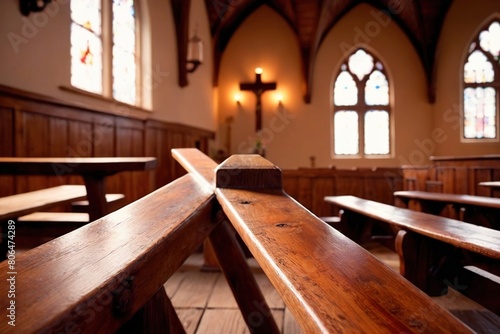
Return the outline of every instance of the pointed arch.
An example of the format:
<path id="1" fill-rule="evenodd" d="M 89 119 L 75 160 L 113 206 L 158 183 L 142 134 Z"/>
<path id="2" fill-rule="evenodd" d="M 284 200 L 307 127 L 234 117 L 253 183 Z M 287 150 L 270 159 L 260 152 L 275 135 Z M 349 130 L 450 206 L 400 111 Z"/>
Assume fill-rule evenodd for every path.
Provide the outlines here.
<path id="1" fill-rule="evenodd" d="M 357 48 L 346 56 L 341 63 L 332 87 L 333 115 L 332 119 L 333 125 L 333 156 L 340 157 L 362 158 L 371 156 L 386 157 L 391 156 L 391 130 L 390 86 L 387 73 L 384 65 L 374 54 L 364 48 Z"/>
<path id="2" fill-rule="evenodd" d="M 498 112 L 500 97 L 500 18 L 492 18 L 483 25 L 468 46 L 467 53 L 463 62 L 463 99 L 461 141 L 466 142 L 489 141 L 499 141 L 499 112 Z"/>

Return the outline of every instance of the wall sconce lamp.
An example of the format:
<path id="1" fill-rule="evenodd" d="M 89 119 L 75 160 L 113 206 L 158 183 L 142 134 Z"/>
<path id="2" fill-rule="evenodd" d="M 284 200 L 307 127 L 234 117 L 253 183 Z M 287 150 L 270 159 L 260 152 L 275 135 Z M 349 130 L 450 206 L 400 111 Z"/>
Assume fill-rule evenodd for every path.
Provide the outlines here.
<path id="1" fill-rule="evenodd" d="M 190 73 L 194 72 L 203 62 L 203 43 L 201 39 L 197 35 L 197 30 L 195 27 L 194 35 L 189 39 L 188 43 L 187 60 L 186 62 L 192 66 L 187 68 L 187 72 Z"/>
<path id="2" fill-rule="evenodd" d="M 239 94 L 235 94 L 234 99 L 237 105 L 240 106 L 241 104 L 241 95 Z"/>
<path id="3" fill-rule="evenodd" d="M 276 94 L 276 98 L 278 101 L 278 105 L 279 107 L 283 106 L 283 102 L 282 104 L 283 99 L 283 95 L 279 93 Z"/>
<path id="4" fill-rule="evenodd" d="M 22 15 L 27 16 L 32 12 L 39 12 L 43 10 L 51 1 L 52 0 L 20 0 L 19 4 L 20 6 L 20 10 Z"/>

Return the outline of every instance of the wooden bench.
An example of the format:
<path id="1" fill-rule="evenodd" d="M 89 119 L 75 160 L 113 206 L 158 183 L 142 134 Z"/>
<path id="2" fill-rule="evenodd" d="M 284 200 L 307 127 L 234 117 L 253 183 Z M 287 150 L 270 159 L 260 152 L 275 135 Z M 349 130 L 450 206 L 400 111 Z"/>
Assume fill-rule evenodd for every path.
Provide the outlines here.
<path id="1" fill-rule="evenodd" d="M 441 193 L 418 191 L 396 191 L 394 194 L 397 206 L 404 207 L 419 211 L 440 215 L 445 215 L 451 218 L 459 219 L 474 224 L 500 230 L 500 222 L 497 217 L 500 217 L 500 198 L 494 198 L 481 196 L 457 194 Z M 452 215 L 443 211 L 450 207 L 452 208 Z"/>
<path id="2" fill-rule="evenodd" d="M 16 220 L 27 227 L 38 229 L 43 233 L 45 238 L 50 239 L 57 237 L 83 225 L 90 222 L 89 213 L 89 202 L 86 200 L 80 200 L 71 203 L 71 212 L 34 212 L 20 217 Z M 106 194 L 108 209 L 111 212 L 115 211 L 123 206 L 125 196 L 122 194 Z"/>
<path id="3" fill-rule="evenodd" d="M 89 212 L 89 204 L 88 200 L 80 200 L 71 203 L 71 212 L 34 212 L 27 215 L 21 216 L 17 219 L 17 227 L 23 229 L 23 239 L 32 238 L 32 241 L 22 245 L 25 247 L 30 248 L 49 241 L 84 225 L 90 222 Z M 115 211 L 124 205 L 125 197 L 123 194 L 106 194 L 107 207 L 110 212 Z"/>
<path id="4" fill-rule="evenodd" d="M 106 200 L 109 213 L 115 211 L 124 206 L 125 202 L 125 194 L 116 194 L 113 193 L 105 195 Z M 71 203 L 72 211 L 82 213 L 89 213 L 89 200 L 82 200 Z"/>
<path id="5" fill-rule="evenodd" d="M 162 285 L 208 236 L 250 331 L 262 333 L 279 333 L 276 324 L 234 236 L 226 228 L 231 223 L 250 250 L 294 316 L 304 333 L 346 332 L 392 333 L 397 332 L 468 333 L 473 331 L 402 277 L 380 262 L 359 246 L 323 222 L 282 191 L 280 170 L 259 156 L 237 156 L 218 167 L 211 159 L 194 149 L 174 150 L 175 157 L 190 173 L 121 209 L 68 234 L 16 257 L 15 263 L 0 262 L 0 271 L 8 273 L 13 283 L 0 285 L 0 295 L 5 296 L 14 288 L 16 297 L 0 298 L 0 309 L 9 311 L 7 321 L 0 321 L 0 332 L 114 332 L 121 328 L 125 332 L 159 332 L 182 333 L 183 329 Z M 8 321 L 15 321 L 16 327 L 11 327 Z"/>
<path id="6" fill-rule="evenodd" d="M 338 229 L 351 239 L 361 243 L 371 239 L 376 235 L 377 227 L 382 225 L 391 229 L 384 228 L 377 230 L 386 232 L 395 237 L 394 247 L 400 257 L 401 274 L 428 294 L 435 296 L 443 294 L 449 286 L 457 288 L 464 294 L 500 316 L 500 279 L 500 231 L 498 231 L 452 219 L 389 205 L 351 196 L 327 196 L 324 201 L 344 209 Z"/>
<path id="7" fill-rule="evenodd" d="M 1 258 L 4 259 L 7 249 L 7 227 L 9 220 L 16 220 L 20 217 L 41 210 L 47 210 L 59 205 L 66 205 L 76 200 L 86 199 L 86 190 L 85 186 L 79 185 L 64 185 L 8 196 L 0 198 L 0 219 L 2 231 L 2 237 L 0 249 Z"/>
<path id="8" fill-rule="evenodd" d="M 59 204 L 67 204 L 77 200 L 86 199 L 86 191 L 85 186 L 79 185 L 63 185 L 54 187 L 3 197 L 0 198 L 0 221 L 5 221 L 11 219 L 15 219 L 21 216 L 29 214 L 33 212 L 45 210 L 49 209 Z"/>

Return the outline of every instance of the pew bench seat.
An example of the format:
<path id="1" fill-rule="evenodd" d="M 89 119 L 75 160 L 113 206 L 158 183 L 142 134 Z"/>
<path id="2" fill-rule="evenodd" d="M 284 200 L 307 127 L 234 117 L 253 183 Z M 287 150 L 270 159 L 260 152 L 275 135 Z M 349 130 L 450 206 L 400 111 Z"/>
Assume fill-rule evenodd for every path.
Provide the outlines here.
<path id="1" fill-rule="evenodd" d="M 19 222 L 39 223 L 50 222 L 66 222 L 85 223 L 89 223 L 89 217 L 88 213 L 74 212 L 36 212 L 20 217 L 16 220 Z"/>
<path id="2" fill-rule="evenodd" d="M 86 188 L 82 185 L 62 185 L 54 187 L 18 194 L 7 196 L 0 198 L 0 221 L 4 221 L 17 218 L 38 211 L 47 210 L 61 204 L 68 204 L 74 201 L 86 199 Z"/>
<path id="3" fill-rule="evenodd" d="M 489 309 L 495 314 L 500 315 L 500 301 L 497 297 L 500 293 L 500 285 L 497 280 L 500 275 L 500 231 L 490 229 L 456 220 L 351 196 L 326 196 L 325 201 L 343 209 L 341 220 L 337 228 L 348 237 L 360 243 L 372 240 L 378 231 L 376 227 L 382 225 L 390 228 L 381 230 L 392 232 L 394 247 L 400 258 L 400 270 L 402 275 L 431 296 L 443 295 L 449 285 L 461 287 L 460 292 Z M 470 270 L 471 267 L 476 267 L 481 270 Z"/>
<path id="4" fill-rule="evenodd" d="M 75 229 L 79 228 L 90 222 L 89 208 L 89 204 L 88 200 L 80 200 L 71 203 L 71 212 L 35 212 L 22 216 L 17 219 L 17 225 L 16 229 L 21 232 L 22 237 L 23 235 L 22 247 L 27 248 L 32 248 L 49 241 L 55 238 L 70 232 Z M 122 207 L 125 201 L 125 196 L 122 194 L 106 194 L 106 199 L 109 206 L 108 209 L 111 213 Z"/>
<path id="5" fill-rule="evenodd" d="M 500 223 L 497 218 L 500 214 L 500 198 L 461 194 L 440 193 L 421 191 L 396 191 L 394 194 L 396 205 L 418 211 L 440 215 L 447 215 L 452 218 L 459 219 L 477 225 L 483 226 L 500 230 Z M 447 207 L 451 207 L 453 212 L 451 214 L 444 211 Z"/>
<path id="6" fill-rule="evenodd" d="M 0 218 L 2 233 L 2 237 L 0 247 L 0 258 L 4 260 L 7 250 L 8 239 L 7 228 L 9 220 L 16 220 L 20 217 L 27 215 L 40 210 L 47 210 L 55 207 L 59 205 L 66 205 L 76 200 L 81 200 L 86 198 L 86 188 L 82 185 L 64 185 L 18 194 L 7 196 L 0 198 Z"/>
<path id="7" fill-rule="evenodd" d="M 110 194 L 106 194 L 105 196 L 108 207 L 109 212 L 113 212 L 125 205 L 125 195 L 118 193 L 112 193 Z M 79 200 L 81 201 L 76 201 L 71 204 L 72 210 L 74 212 L 85 213 L 89 213 L 89 204 L 88 200 Z"/>

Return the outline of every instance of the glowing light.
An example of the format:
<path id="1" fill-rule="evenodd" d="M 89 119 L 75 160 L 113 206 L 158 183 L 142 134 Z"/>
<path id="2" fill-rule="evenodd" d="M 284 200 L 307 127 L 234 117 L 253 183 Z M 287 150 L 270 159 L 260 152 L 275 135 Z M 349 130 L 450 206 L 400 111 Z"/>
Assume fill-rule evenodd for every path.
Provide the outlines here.
<path id="1" fill-rule="evenodd" d="M 255 70 L 255 73 L 258 74 L 262 74 L 263 73 L 263 69 L 259 67 L 258 66 Z"/>

